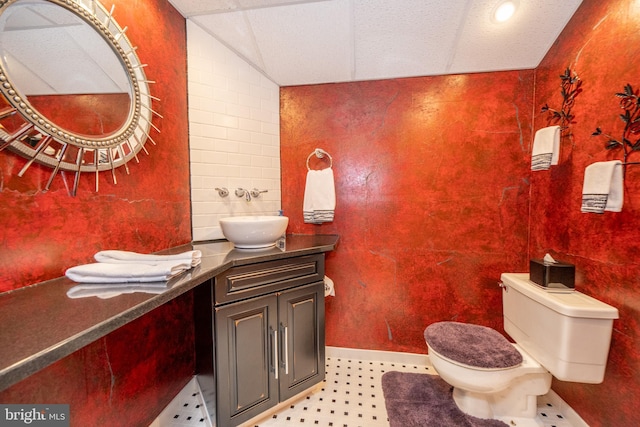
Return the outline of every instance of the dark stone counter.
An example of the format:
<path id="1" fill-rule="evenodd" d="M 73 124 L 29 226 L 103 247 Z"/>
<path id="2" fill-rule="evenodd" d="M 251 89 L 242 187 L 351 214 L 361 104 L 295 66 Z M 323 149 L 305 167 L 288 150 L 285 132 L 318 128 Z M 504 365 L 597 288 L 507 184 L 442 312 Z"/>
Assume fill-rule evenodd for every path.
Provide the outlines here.
<path id="1" fill-rule="evenodd" d="M 200 265 L 167 282 L 166 288 L 157 294 L 136 292 L 123 294 L 109 298 L 89 297 L 73 299 L 67 296 L 67 291 L 78 284 L 64 277 L 36 284 L 0 294 L 0 392 L 12 385 L 104 336 L 161 305 L 189 291 L 231 267 L 241 265 L 331 251 L 337 246 L 338 235 L 287 235 L 285 247 L 281 249 L 275 247 L 262 250 L 237 250 L 230 242 L 220 241 L 190 244 L 159 252 L 163 254 L 175 254 L 194 249 L 202 250 L 202 261 Z"/>

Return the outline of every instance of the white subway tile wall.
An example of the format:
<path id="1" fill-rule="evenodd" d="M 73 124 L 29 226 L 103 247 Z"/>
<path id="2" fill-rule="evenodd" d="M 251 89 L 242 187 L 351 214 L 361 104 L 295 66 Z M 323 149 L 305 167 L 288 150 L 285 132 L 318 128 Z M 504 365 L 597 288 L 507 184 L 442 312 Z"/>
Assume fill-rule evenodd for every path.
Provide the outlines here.
<path id="1" fill-rule="evenodd" d="M 193 241 L 199 241 L 223 238 L 218 221 L 220 217 L 246 215 L 277 214 L 281 206 L 279 122 L 279 87 L 236 54 L 192 21 L 187 19 L 188 98 L 189 111 L 192 223 Z M 269 190 L 249 202 L 235 196 L 234 192 L 236 188 Z M 228 189 L 230 194 L 226 198 L 219 197 L 216 187 Z"/>

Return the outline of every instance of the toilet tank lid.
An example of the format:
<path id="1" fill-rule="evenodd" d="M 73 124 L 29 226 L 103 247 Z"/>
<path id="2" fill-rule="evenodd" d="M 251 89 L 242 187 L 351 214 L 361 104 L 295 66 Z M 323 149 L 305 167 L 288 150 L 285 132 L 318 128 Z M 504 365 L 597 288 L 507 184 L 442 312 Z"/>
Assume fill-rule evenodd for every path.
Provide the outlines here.
<path id="1" fill-rule="evenodd" d="M 559 293 L 545 290 L 535 284 L 529 280 L 529 273 L 503 273 L 500 278 L 504 284 L 517 290 L 521 293 L 546 306 L 561 314 L 571 317 L 607 319 L 615 319 L 619 318 L 618 310 L 614 307 L 582 293 L 575 291 L 568 293 Z"/>

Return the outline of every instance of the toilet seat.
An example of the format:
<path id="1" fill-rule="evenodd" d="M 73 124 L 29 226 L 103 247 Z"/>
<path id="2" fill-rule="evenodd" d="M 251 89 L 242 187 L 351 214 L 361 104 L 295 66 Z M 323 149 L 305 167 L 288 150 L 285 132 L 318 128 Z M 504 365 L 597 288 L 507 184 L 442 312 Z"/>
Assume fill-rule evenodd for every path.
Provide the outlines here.
<path id="1" fill-rule="evenodd" d="M 425 339 L 430 349 L 436 352 L 442 357 L 453 363 L 476 370 L 500 370 L 516 368 L 522 364 L 523 360 L 522 354 L 500 333 L 490 328 L 484 326 L 454 322 L 437 322 L 427 327 L 424 332 Z"/>
<path id="2" fill-rule="evenodd" d="M 463 394 L 475 393 L 488 394 L 496 393 L 511 387 L 518 382 L 520 377 L 540 377 L 543 381 L 535 388 L 548 390 L 551 377 L 547 370 L 519 346 L 511 343 L 497 331 L 487 327 L 456 322 L 437 322 L 426 328 L 424 334 L 428 349 L 430 361 L 442 379 L 455 388 L 458 398 Z"/>

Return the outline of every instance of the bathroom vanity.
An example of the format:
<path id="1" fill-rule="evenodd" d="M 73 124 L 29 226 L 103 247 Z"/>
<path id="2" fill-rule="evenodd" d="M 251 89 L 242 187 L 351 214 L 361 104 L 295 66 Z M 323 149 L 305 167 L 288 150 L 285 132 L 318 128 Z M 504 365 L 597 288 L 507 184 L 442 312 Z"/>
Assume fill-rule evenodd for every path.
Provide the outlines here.
<path id="1" fill-rule="evenodd" d="M 194 316 L 197 335 L 195 351 L 198 377 L 205 393 L 218 393 L 219 400 L 210 402 L 209 412 L 219 419 L 223 415 L 234 422 L 245 416 L 250 417 L 322 380 L 324 376 L 324 255 L 336 247 L 338 235 L 287 235 L 285 245 L 262 250 L 240 251 L 227 241 L 196 243 L 168 249 L 159 253 L 172 255 L 196 248 L 202 252 L 202 264 L 165 283 L 167 288 L 159 293 L 126 293 L 107 299 L 92 297 L 71 299 L 66 292 L 79 285 L 64 277 L 0 294 L 0 321 L 4 325 L 0 337 L 0 392 L 164 304 L 190 291 L 194 292 Z M 222 381 L 230 385 L 226 388 L 219 387 Z M 231 425 L 226 421 L 217 426 Z"/>
<path id="2" fill-rule="evenodd" d="M 201 316 L 196 322 L 196 352 L 198 379 L 210 417 L 217 426 L 237 426 L 324 380 L 324 254 L 313 254 L 270 261 L 257 262 L 231 268 L 219 274 L 207 284 L 196 289 L 194 310 Z"/>

